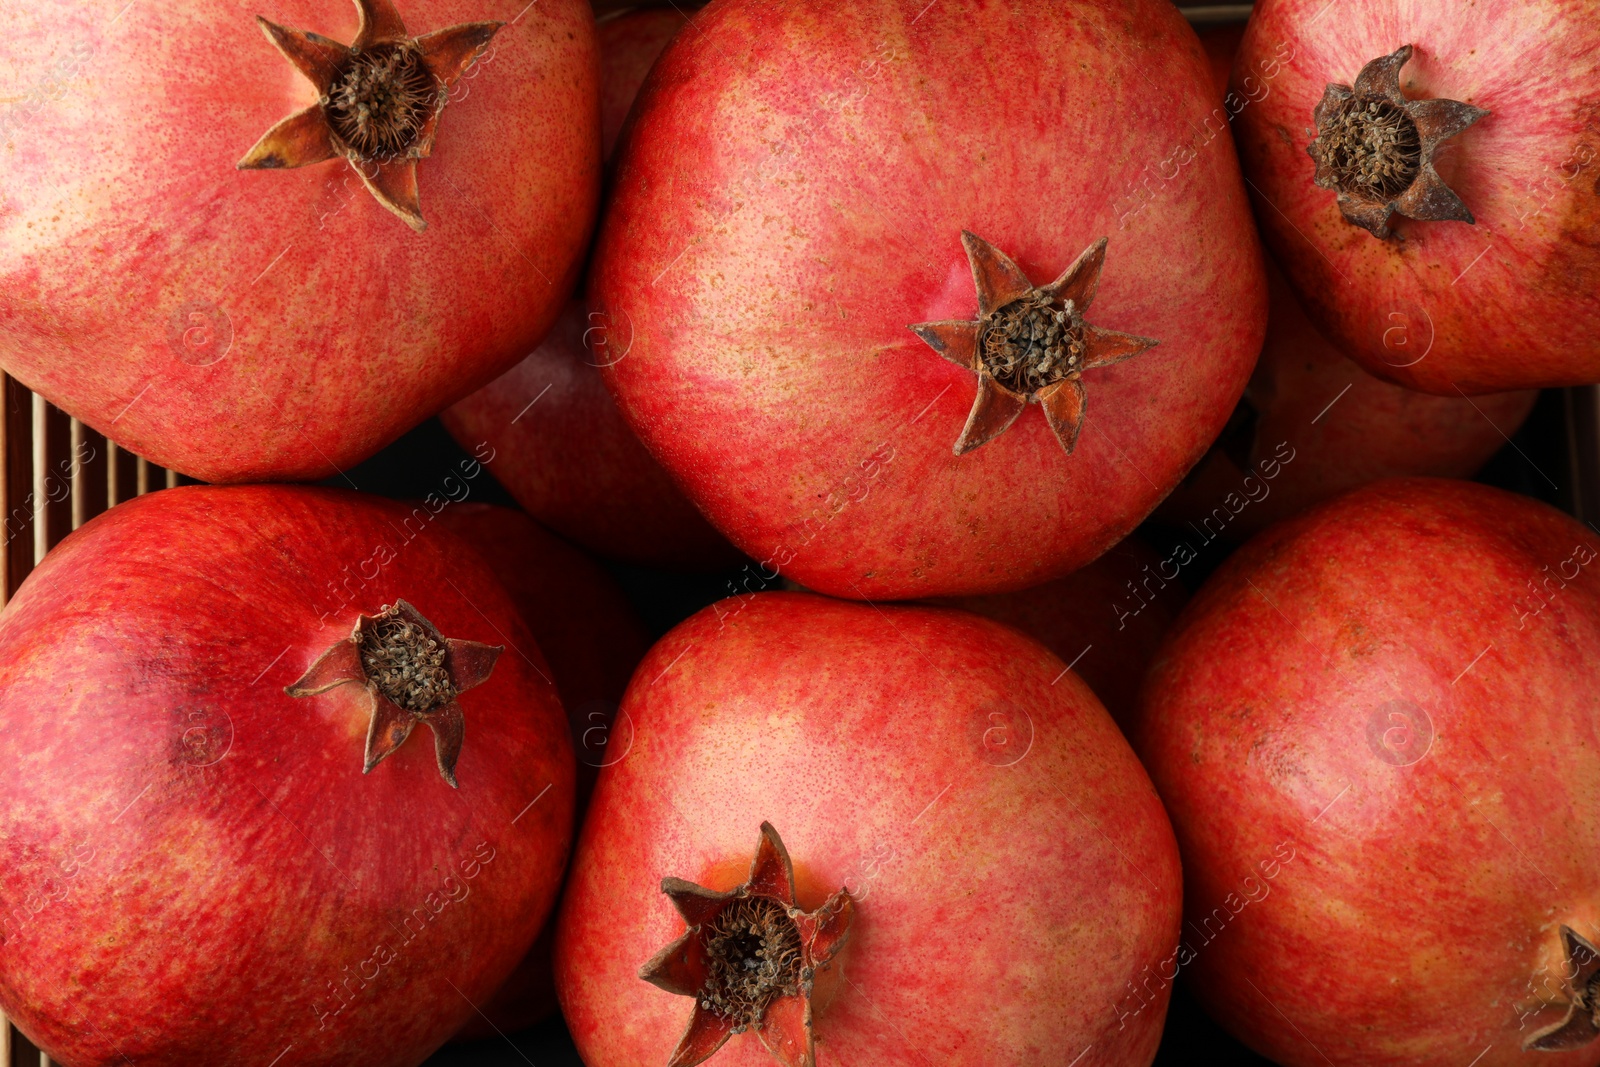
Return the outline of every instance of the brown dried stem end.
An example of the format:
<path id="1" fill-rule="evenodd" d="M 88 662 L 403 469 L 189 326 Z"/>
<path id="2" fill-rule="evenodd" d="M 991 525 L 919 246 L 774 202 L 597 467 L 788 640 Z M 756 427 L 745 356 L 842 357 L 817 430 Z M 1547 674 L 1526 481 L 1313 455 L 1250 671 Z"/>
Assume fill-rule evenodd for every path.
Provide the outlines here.
<path id="1" fill-rule="evenodd" d="M 1321 135 L 1326 160 L 1334 174 L 1338 191 L 1367 200 L 1380 203 L 1398 198 L 1417 178 L 1421 164 L 1421 141 L 1416 125 L 1403 109 L 1386 100 L 1351 97 L 1334 111 Z"/>
<path id="2" fill-rule="evenodd" d="M 752 896 L 735 899 L 708 923 L 704 936 L 708 973 L 699 995 L 701 1007 L 735 1023 L 735 1033 L 759 1025 L 770 1003 L 780 996 L 795 996 L 800 990 L 802 958 L 800 932 L 783 905 L 768 897 Z"/>
<path id="3" fill-rule="evenodd" d="M 419 626 L 402 616 L 399 607 L 388 607 L 374 618 L 369 630 L 355 633 L 362 665 L 368 678 L 387 699 L 407 711 L 427 713 L 454 700 L 458 693 L 446 665 L 448 648 Z"/>
<path id="4" fill-rule="evenodd" d="M 1414 53 L 1411 45 L 1403 45 L 1391 54 L 1375 58 L 1362 68 L 1352 86 L 1329 82 L 1313 113 L 1318 136 L 1306 147 L 1316 167 L 1314 184 L 1336 191 L 1338 208 L 1345 219 L 1383 240 L 1391 235 L 1390 222 L 1395 213 L 1414 220 L 1475 222 L 1471 211 L 1435 170 L 1433 160 L 1439 146 L 1490 113 L 1465 102 L 1439 98 L 1410 99 L 1400 90 L 1399 73 Z"/>
<path id="5" fill-rule="evenodd" d="M 439 105 L 437 81 L 428 69 L 420 50 L 409 42 L 382 43 L 365 50 L 353 50 L 323 103 L 330 124 L 340 139 L 364 160 L 389 159 L 404 154 L 416 141 L 420 131 Z"/>
<path id="6" fill-rule="evenodd" d="M 1029 395 L 1061 380 L 1081 373 L 1086 350 L 1083 319 L 1069 298 L 1062 307 L 1054 307 L 1049 295 L 1034 288 L 1024 296 L 994 311 L 984 319 L 979 340 L 979 352 L 985 366 L 994 379 L 1015 393 Z"/>

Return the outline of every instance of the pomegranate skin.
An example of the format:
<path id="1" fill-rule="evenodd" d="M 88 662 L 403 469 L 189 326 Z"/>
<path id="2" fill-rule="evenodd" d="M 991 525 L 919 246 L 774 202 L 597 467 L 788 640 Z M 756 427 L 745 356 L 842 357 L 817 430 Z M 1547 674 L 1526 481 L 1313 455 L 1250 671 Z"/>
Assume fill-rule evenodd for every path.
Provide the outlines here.
<path id="1" fill-rule="evenodd" d="M 818 984 L 815 1027 L 819 1064 L 1035 1065 L 1039 1064 L 1149 1064 L 1159 1039 L 1166 997 L 1141 1012 L 1113 1007 L 1146 966 L 1155 967 L 1176 943 L 1180 873 L 1169 826 L 1143 771 L 1089 689 L 1039 644 L 988 619 L 947 609 L 843 603 L 807 594 L 771 593 L 715 605 L 672 630 L 645 658 L 623 703 L 634 738 L 628 755 L 603 771 L 577 850 L 557 929 L 557 989 L 578 1049 L 589 1067 L 665 1067 L 690 1018 L 691 1001 L 642 983 L 638 968 L 685 929 L 659 884 L 668 875 L 726 890 L 744 881 L 761 820 L 777 827 L 794 860 L 800 906 L 813 909 L 843 885 L 858 899 L 849 944 Z M 734 1037 L 709 1062 L 717 1067 L 767 1067 L 773 1059 L 748 1032 Z"/>
<path id="2" fill-rule="evenodd" d="M 619 11 L 601 19 L 597 24 L 601 58 L 600 101 L 603 155 L 610 159 L 632 105 L 650 69 L 661 52 L 690 17 L 675 6 L 656 6 Z"/>
<path id="3" fill-rule="evenodd" d="M 1077 3 L 877 0 L 845 6 L 718 0 L 695 17 L 699 33 L 678 35 L 646 80 L 618 160 L 616 190 L 590 272 L 590 301 L 605 323 L 589 340 L 628 421 L 712 523 L 749 556 L 815 590 L 856 599 L 973 594 L 1024 588 L 1081 567 L 1130 531 L 1201 455 L 1242 390 L 1263 332 L 1264 294 L 1259 253 L 1225 123 L 1206 125 L 1211 94 L 1204 51 L 1175 8 L 1152 0 Z M 961 230 L 967 228 L 1011 256 L 1036 284 L 1048 283 L 1102 235 L 1111 240 L 1089 321 L 1160 340 L 1159 346 L 1120 365 L 1087 372 L 1088 423 L 1069 457 L 1036 408 L 996 439 L 961 457 L 952 454 L 976 395 L 977 375 L 944 360 L 906 327 L 914 323 L 974 317 L 977 301 Z"/>
<path id="4" fill-rule="evenodd" d="M 495 475 L 529 513 L 564 536 L 603 555 L 649 566 L 690 569 L 716 569 L 734 564 L 740 556 L 680 492 L 627 425 L 607 390 L 583 339 L 596 322 L 581 301 L 570 302 L 544 341 L 507 373 L 446 410 L 441 418 L 448 430 L 467 448 L 486 440 L 499 454 Z M 608 159 L 634 98 L 652 63 L 686 18 L 671 7 L 620 12 L 599 22 L 601 129 L 605 155 Z"/>
<path id="5" fill-rule="evenodd" d="M 1313 327 L 1289 285 L 1269 261 L 1270 308 L 1266 340 L 1244 401 L 1255 414 L 1234 439 L 1228 432 L 1157 511 L 1158 518 L 1174 523 L 1204 524 L 1231 494 L 1251 502 L 1221 527 L 1227 540 L 1238 542 L 1280 520 L 1348 490 L 1388 477 L 1414 475 L 1466 478 L 1476 474 L 1524 423 L 1538 398 L 1537 390 L 1524 390 L 1475 396 L 1434 396 L 1399 386 L 1370 375 Z M 1264 483 L 1260 467 L 1285 441 L 1295 456 L 1278 479 Z"/>
<path id="6" fill-rule="evenodd" d="M 554 904 L 572 828 L 573 752 L 546 665 L 506 594 L 469 547 L 403 505 L 327 489 L 188 487 L 144 496 L 107 512 L 57 546 L 0 616 L 0 748 L 10 768 L 0 805 L 1 1007 L 53 1059 L 71 1067 L 119 1063 L 261 1065 L 281 1056 L 312 1065 L 418 1065 L 474 1012 L 523 955 Z M 358 612 L 371 612 L 405 597 L 448 637 L 507 644 L 488 679 L 459 696 L 466 724 L 455 790 L 442 779 L 427 726 L 363 775 L 370 700 L 358 684 L 299 699 L 284 693 L 328 647 L 349 636 Z"/>
<path id="7" fill-rule="evenodd" d="M 1265 0 L 1257 4 L 1235 65 L 1234 90 L 1257 98 L 1239 112 L 1234 129 L 1246 175 L 1260 192 L 1255 211 L 1264 236 L 1321 330 L 1375 376 L 1441 396 L 1580 384 L 1600 379 L 1600 85 L 1600 27 L 1590 0 L 1495 0 L 1463 6 L 1380 0 L 1326 13 L 1324 0 Z M 1436 169 L 1476 218 L 1476 224 L 1392 219 L 1396 239 L 1380 240 L 1342 218 L 1332 191 L 1314 185 L 1315 165 L 1306 152 L 1313 111 L 1329 82 L 1350 85 L 1365 64 L 1410 43 L 1416 52 L 1401 71 L 1401 89 L 1410 97 L 1460 100 L 1492 112 L 1439 148 Z"/>
<path id="8" fill-rule="evenodd" d="M 599 554 L 640 565 L 678 569 L 711 570 L 732 565 L 741 557 L 677 488 L 624 421 L 582 342 L 590 318 L 580 302 L 570 302 L 542 344 L 508 372 L 445 411 L 440 420 L 457 441 L 469 449 L 486 442 L 495 451 L 494 474 L 521 506 L 553 530 Z"/>
<path id="9" fill-rule="evenodd" d="M 1600 931 L 1594 813 L 1600 801 L 1594 705 L 1600 686 L 1600 556 L 1595 534 L 1545 505 L 1469 482 L 1397 478 L 1360 489 L 1267 531 L 1234 555 L 1189 604 L 1151 671 L 1134 740 L 1174 820 L 1186 871 L 1186 936 L 1194 948 L 1192 991 L 1224 1026 L 1273 1061 L 1292 1067 L 1360 1065 L 1592 1065 L 1600 1061 L 1600 1044 L 1566 1053 L 1520 1052 L 1522 1041 L 1561 1015 L 1536 1009 L 1562 992 L 1561 923 L 1592 939 Z"/>
<path id="10" fill-rule="evenodd" d="M 426 232 L 416 233 L 369 194 L 349 163 L 332 161 L 289 170 L 236 170 L 236 164 L 269 127 L 316 100 L 315 89 L 266 39 L 254 16 L 349 43 L 358 29 L 354 3 L 266 0 L 247 5 L 144 5 L 115 16 L 54 0 L 0 9 L 0 74 L 8 84 L 41 86 L 39 106 L 5 111 L 0 141 L 7 179 L 0 197 L 0 367 L 127 448 L 169 467 L 210 482 L 324 478 L 368 456 L 417 423 L 504 371 L 543 337 L 574 289 L 595 216 L 599 189 L 598 69 L 592 12 L 583 0 L 395 0 L 412 35 L 485 19 L 506 22 L 444 107 L 433 152 L 416 168 Z"/>
<path id="11" fill-rule="evenodd" d="M 610 722 L 634 670 L 652 642 L 618 583 L 593 560 L 547 531 L 521 512 L 488 504 L 466 502 L 449 505 L 438 513 L 438 521 L 477 550 L 508 592 L 550 667 L 551 677 L 566 711 L 575 750 L 582 748 L 584 732 Z M 592 787 L 593 767 L 580 762 L 579 778 L 588 777 L 587 788 L 580 782 L 580 795 Z M 604 760 L 603 750 L 584 753 L 598 763 Z"/>
<path id="12" fill-rule="evenodd" d="M 578 755 L 575 815 L 580 820 L 604 757 L 612 720 L 634 668 L 652 643 L 621 589 L 601 567 L 518 511 L 497 506 L 467 502 L 449 506 L 439 513 L 439 521 L 478 551 L 507 590 L 549 664 L 552 679 L 566 711 L 571 740 Z M 457 1040 L 483 1039 L 527 1028 L 558 1010 L 551 967 L 553 925 L 547 925 L 516 970 L 455 1036 Z"/>
<path id="13" fill-rule="evenodd" d="M 1162 640 L 1189 595 L 1181 582 L 1163 576 L 1168 561 L 1136 536 L 1124 540 L 1089 565 L 1064 578 L 1022 591 L 978 597 L 953 598 L 945 603 L 1000 621 L 1033 637 L 1066 663 L 1086 682 L 1124 732 L 1133 720 L 1140 683 Z"/>

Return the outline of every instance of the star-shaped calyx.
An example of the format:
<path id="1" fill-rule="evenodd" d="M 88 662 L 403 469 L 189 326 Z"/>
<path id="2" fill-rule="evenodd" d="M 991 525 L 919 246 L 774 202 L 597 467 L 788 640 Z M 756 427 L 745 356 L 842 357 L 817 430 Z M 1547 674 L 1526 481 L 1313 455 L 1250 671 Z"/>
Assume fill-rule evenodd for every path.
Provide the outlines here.
<path id="1" fill-rule="evenodd" d="M 682 915 L 689 929 L 641 968 L 639 977 L 667 991 L 696 999 L 691 1021 L 667 1067 L 691 1067 L 711 1057 L 731 1036 L 753 1028 L 764 1046 L 784 1067 L 815 1067 L 812 996 L 815 977 L 831 963 L 846 941 L 856 905 L 848 890 L 840 889 L 818 910 L 806 913 L 796 905 L 792 862 L 776 830 L 765 821 L 747 882 L 728 892 L 716 892 L 678 878 L 664 878 L 662 888 Z"/>
<path id="2" fill-rule="evenodd" d="M 369 694 L 372 710 L 364 757 L 364 774 L 401 747 L 418 723 L 425 723 L 433 730 L 439 772 L 452 787 L 457 787 L 455 768 L 464 739 L 464 719 L 457 695 L 486 681 L 504 647 L 445 637 L 409 603 L 400 599 L 374 616 L 360 615 L 350 637 L 334 644 L 319 657 L 299 680 L 285 689 L 291 697 L 309 697 L 350 682 L 362 685 Z"/>
<path id="3" fill-rule="evenodd" d="M 417 161 L 430 155 L 448 92 L 504 23 L 490 21 L 458 25 L 418 37 L 410 37 L 392 0 L 356 0 L 360 18 L 358 33 L 349 47 L 314 33 L 284 28 L 257 16 L 257 21 L 270 41 L 317 88 L 318 102 L 274 124 L 237 165 L 241 169 L 273 169 L 299 167 L 336 158 L 348 159 L 377 200 L 418 231 L 424 229 L 417 182 Z"/>
<path id="4" fill-rule="evenodd" d="M 1585 1047 L 1600 1037 L 1600 949 L 1564 924 L 1560 930 L 1565 959 L 1566 992 L 1568 1001 L 1567 1012 L 1562 1020 L 1531 1035 L 1524 1043 L 1524 1050 L 1563 1051 Z"/>
<path id="5" fill-rule="evenodd" d="M 1315 184 L 1338 192 L 1337 202 L 1344 217 L 1382 239 L 1390 236 L 1389 221 L 1395 213 L 1417 220 L 1451 220 L 1475 223 L 1474 215 L 1435 171 L 1432 160 L 1439 145 L 1490 113 L 1460 101 L 1441 99 L 1407 99 L 1400 90 L 1398 73 L 1414 52 L 1409 44 L 1364 65 L 1352 86 L 1329 83 L 1313 114 L 1318 136 L 1306 148 L 1316 165 Z"/>
<path id="6" fill-rule="evenodd" d="M 1009 257 L 975 234 L 961 232 L 978 295 L 977 319 L 919 323 L 909 327 L 941 356 L 978 374 L 978 388 L 974 406 L 953 450 L 959 456 L 994 439 L 1011 426 L 1031 401 L 1038 401 L 1055 436 L 1069 455 L 1073 451 L 1086 411 L 1086 392 L 1080 376 L 1086 371 L 1130 358 L 1159 343 L 1155 340 L 1096 327 L 1084 321 L 1083 315 L 1093 300 L 1106 255 L 1107 238 L 1096 241 L 1053 283 L 1038 289 Z"/>

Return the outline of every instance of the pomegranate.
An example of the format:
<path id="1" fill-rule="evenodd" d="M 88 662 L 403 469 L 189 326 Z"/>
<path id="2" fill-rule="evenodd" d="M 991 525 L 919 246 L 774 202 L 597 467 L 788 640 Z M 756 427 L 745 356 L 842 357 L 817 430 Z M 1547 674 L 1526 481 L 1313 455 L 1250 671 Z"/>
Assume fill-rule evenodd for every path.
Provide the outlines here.
<path id="1" fill-rule="evenodd" d="M 582 0 L 362 0 L 339 7 L 305 0 L 261 0 L 249 5 L 144 5 L 108 13 L 54 0 L 0 9 L 0 66 L 34 87 L 24 104 L 0 111 L 0 144 L 7 146 L 5 191 L 0 192 L 0 366 L 46 398 L 143 456 L 206 481 L 321 478 L 368 456 L 429 415 L 501 373 L 546 333 L 575 285 L 599 197 L 598 67 L 592 13 Z"/>
<path id="2" fill-rule="evenodd" d="M 545 530 L 527 516 L 510 508 L 464 501 L 439 511 L 438 522 L 475 548 L 508 591 L 551 668 L 551 678 L 567 711 L 572 740 L 578 754 L 579 808 L 592 788 L 596 770 L 604 761 L 607 730 L 633 672 L 652 641 L 617 582 L 590 558 Z"/>
<path id="3" fill-rule="evenodd" d="M 616 582 L 598 565 L 518 511 L 484 504 L 460 502 L 439 512 L 438 521 L 477 549 L 506 588 L 550 666 L 552 678 L 565 708 L 574 749 L 578 752 L 577 813 L 580 819 L 598 771 L 605 761 L 613 716 L 634 668 L 651 642 Z M 550 959 L 553 928 L 547 925 L 518 968 L 459 1033 L 460 1039 L 486 1038 L 523 1029 L 557 1010 Z"/>
<path id="4" fill-rule="evenodd" d="M 11 769 L 0 810 L 0 1007 L 42 1049 L 62 1064 L 211 1064 L 416 1065 L 465 1022 L 521 959 L 554 903 L 573 826 L 573 756 L 559 702 L 538 649 L 492 572 L 455 536 L 433 526 L 431 510 L 326 489 L 187 487 L 141 497 L 108 511 L 55 548 L 0 615 L 0 750 Z"/>
<path id="5" fill-rule="evenodd" d="M 1593 812 L 1600 761 L 1596 754 L 1594 704 L 1600 683 L 1600 538 L 1544 504 L 1469 482 L 1396 478 L 1357 490 L 1267 531 L 1233 556 L 1188 605 L 1151 670 L 1134 739 L 1176 825 L 1186 872 L 1185 966 L 1194 968 L 1191 989 L 1222 1024 L 1262 1054 L 1288 1067 L 1567 1064 L 1599 1063 L 1591 943 L 1600 938 Z"/>
<path id="6" fill-rule="evenodd" d="M 1028 587 L 1083 566 L 1130 531 L 1201 455 L 1241 392 L 1263 333 L 1265 283 L 1226 124 L 1208 121 L 1207 63 L 1193 32 L 1170 4 L 1155 0 L 979 3 L 876 0 L 844 6 L 732 0 L 711 5 L 668 47 L 641 90 L 590 273 L 590 300 L 601 320 L 589 340 L 627 419 L 712 523 L 764 568 L 834 596 L 892 598 L 987 593 Z"/>
<path id="7" fill-rule="evenodd" d="M 1399 0 L 1368 0 L 1357 8 L 1328 9 L 1324 0 L 1261 0 L 1237 56 L 1235 91 L 1255 81 L 1254 100 L 1238 112 L 1235 125 L 1245 173 L 1259 194 L 1256 213 L 1263 232 L 1318 327 L 1341 349 L 1378 377 L 1444 396 L 1600 381 L 1600 253 L 1600 24 L 1585 0 L 1539 0 L 1520 4 L 1420 5 Z"/>
<path id="8" fill-rule="evenodd" d="M 1384 477 L 1406 475 L 1471 477 L 1514 435 L 1535 405 L 1538 391 L 1526 390 L 1477 396 L 1432 396 L 1388 383 L 1365 372 L 1315 329 L 1282 276 L 1268 264 L 1270 303 L 1267 337 L 1257 367 L 1229 429 L 1156 514 L 1172 524 L 1203 524 L 1217 512 L 1236 514 L 1226 500 L 1249 501 L 1225 527 L 1225 539 L 1236 542 L 1312 504 Z M 1270 486 L 1260 479 L 1258 465 L 1285 442 L 1295 455 L 1290 473 Z"/>
<path id="9" fill-rule="evenodd" d="M 494 473 L 524 508 L 554 530 L 596 552 L 635 563 L 660 567 L 710 569 L 733 564 L 739 556 L 681 493 L 627 425 L 605 387 L 583 338 L 596 324 L 580 300 L 570 303 L 546 339 L 510 371 L 445 411 L 442 422 L 462 444 L 490 441 L 500 458 Z M 633 100 L 655 58 L 687 18 L 672 8 L 649 8 L 618 13 L 599 21 L 602 140 L 608 158 Z"/>
<path id="10" fill-rule="evenodd" d="M 562 1008 L 588 1067 L 683 1067 L 713 1055 L 720 1065 L 913 1064 L 933 1059 L 948 1065 L 1149 1064 L 1159 1039 L 1167 995 L 1136 1001 L 1132 984 L 1166 964 L 1178 935 L 1179 869 L 1166 820 L 1142 769 L 1088 688 L 1040 645 L 985 618 L 943 608 L 853 605 L 802 593 L 768 593 L 710 607 L 671 631 L 641 663 L 621 708 L 633 726 L 631 750 L 602 773 L 574 861 L 557 929 L 556 973 Z"/>
<path id="11" fill-rule="evenodd" d="M 1032 636 L 1063 660 L 1088 684 L 1121 728 L 1126 729 L 1133 718 L 1140 682 L 1164 635 L 1188 597 L 1174 561 L 1165 559 L 1137 536 L 1127 538 L 1091 564 L 1069 576 L 1020 592 L 950 599 L 946 603 L 992 618 Z"/>

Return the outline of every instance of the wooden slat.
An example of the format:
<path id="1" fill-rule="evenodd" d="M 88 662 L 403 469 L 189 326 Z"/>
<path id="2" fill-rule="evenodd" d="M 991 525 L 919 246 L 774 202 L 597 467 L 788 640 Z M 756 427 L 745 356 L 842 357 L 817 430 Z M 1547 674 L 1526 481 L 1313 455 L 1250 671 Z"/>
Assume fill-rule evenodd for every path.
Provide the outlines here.
<path id="1" fill-rule="evenodd" d="M 1572 469 L 1572 511 L 1580 521 L 1600 525 L 1600 386 L 1589 385 L 1565 389 L 1565 404 L 1567 420 L 1569 463 Z"/>
<path id="2" fill-rule="evenodd" d="M 3 538 L 0 542 L 0 608 L 9 600 L 10 588 L 9 546 L 12 496 L 9 473 L 13 428 L 9 412 L 9 398 L 8 377 L 0 372 L 0 514 L 3 518 Z M 7 1018 L 0 1014 L 0 1067 L 12 1067 L 12 1028 Z"/>
<path id="3" fill-rule="evenodd" d="M 136 465 L 136 494 L 142 496 L 149 492 L 150 484 L 150 463 L 142 456 L 137 458 Z"/>
<path id="4" fill-rule="evenodd" d="M 48 405 L 42 396 L 33 393 L 31 407 L 32 433 L 32 498 L 34 563 L 35 567 L 42 561 L 50 546 L 49 535 L 50 526 L 48 511 L 49 496 L 48 475 L 49 468 L 48 445 Z"/>
<path id="5" fill-rule="evenodd" d="M 88 503 L 85 466 L 82 461 L 85 434 L 83 424 L 75 417 L 70 423 L 71 516 L 71 529 L 76 530 L 86 522 Z"/>
<path id="6" fill-rule="evenodd" d="M 0 371 L 0 608 L 8 602 L 10 591 L 9 543 L 10 539 L 11 494 L 9 473 L 11 445 L 11 430 L 8 399 L 9 395 L 8 376 Z M 5 1030 L 6 1053 L 0 1060 L 0 1067 L 10 1067 L 9 1052 L 9 1031 L 0 1015 L 0 1030 Z"/>
<path id="7" fill-rule="evenodd" d="M 118 469 L 119 465 L 119 449 L 117 445 L 108 439 L 106 448 L 107 462 L 107 509 L 114 507 L 120 500 L 119 494 L 120 490 Z"/>
<path id="8" fill-rule="evenodd" d="M 1227 23 L 1241 23 L 1248 20 L 1252 11 L 1252 5 L 1248 3 L 1242 4 L 1221 4 L 1186 6 L 1182 8 L 1182 14 L 1194 25 L 1203 26 Z"/>
<path id="9" fill-rule="evenodd" d="M 175 488 L 178 484 L 178 473 L 174 470 L 168 469 L 165 473 L 165 484 L 167 488 Z"/>

